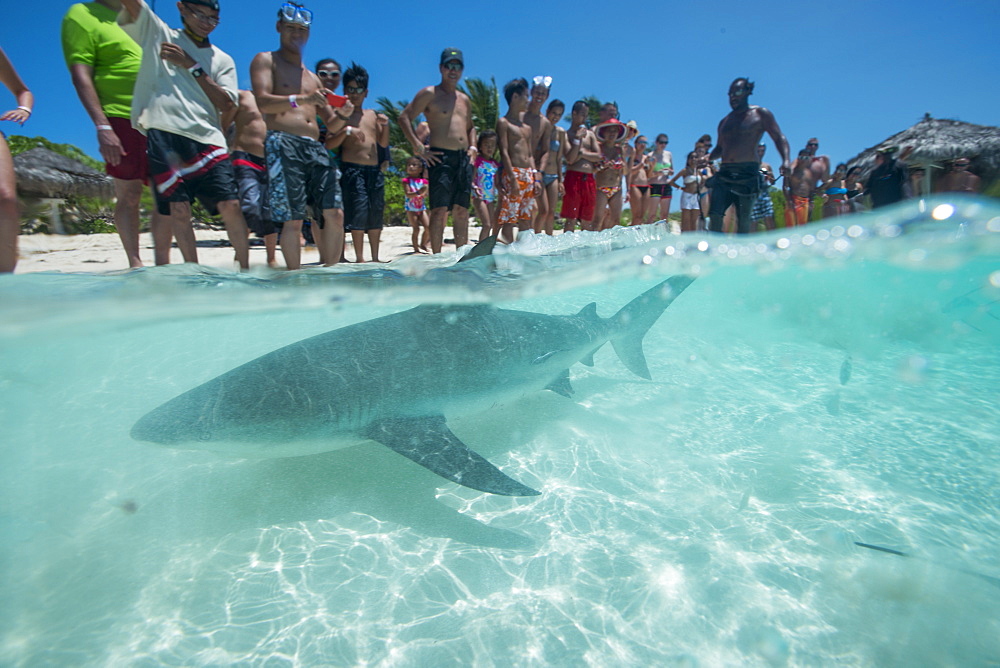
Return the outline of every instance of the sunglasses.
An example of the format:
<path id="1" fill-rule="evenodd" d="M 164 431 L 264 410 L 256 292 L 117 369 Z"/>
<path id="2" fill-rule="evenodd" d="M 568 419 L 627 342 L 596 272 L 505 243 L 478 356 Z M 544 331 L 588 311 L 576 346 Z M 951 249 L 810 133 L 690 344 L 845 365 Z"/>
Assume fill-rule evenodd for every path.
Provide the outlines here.
<path id="1" fill-rule="evenodd" d="M 321 77 L 339 77 L 341 74 L 341 72 L 337 70 L 325 70 L 321 69 L 317 71 L 317 75 Z"/>
<path id="2" fill-rule="evenodd" d="M 215 17 L 211 17 L 197 10 L 190 7 L 187 3 L 183 3 L 188 12 L 195 18 L 203 23 L 214 27 L 220 24 L 220 19 Z"/>
<path id="3" fill-rule="evenodd" d="M 547 88 L 551 86 L 553 79 L 551 76 L 538 75 L 533 78 L 534 85 L 539 85 L 544 86 Z"/>
<path id="4" fill-rule="evenodd" d="M 464 65 L 458 61 L 452 61 L 447 62 L 443 65 L 447 70 L 452 71 L 461 71 L 464 67 Z"/>
<path id="5" fill-rule="evenodd" d="M 820 145 L 817 143 L 813 143 L 811 142 L 806 144 L 807 147 L 817 147 Z"/>
<path id="6" fill-rule="evenodd" d="M 311 25 L 313 18 L 313 14 L 311 10 L 293 4 L 287 3 L 281 6 L 280 10 L 281 19 L 286 22 L 291 23 L 296 23 L 307 27 Z"/>
<path id="7" fill-rule="evenodd" d="M 345 86 L 344 89 L 345 93 L 350 94 L 359 94 L 365 92 L 367 89 L 363 87 L 355 86 Z"/>

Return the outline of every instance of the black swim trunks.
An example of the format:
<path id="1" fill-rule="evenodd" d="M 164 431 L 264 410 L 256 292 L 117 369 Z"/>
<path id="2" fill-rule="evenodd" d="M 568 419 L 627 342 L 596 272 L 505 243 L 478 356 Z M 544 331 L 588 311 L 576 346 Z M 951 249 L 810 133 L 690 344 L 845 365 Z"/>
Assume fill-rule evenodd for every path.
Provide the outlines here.
<path id="1" fill-rule="evenodd" d="M 440 162 L 430 167 L 429 172 L 429 205 L 431 209 L 443 207 L 450 208 L 454 206 L 469 208 L 471 200 L 472 176 L 472 165 L 465 150 L 450 150 L 431 147 L 429 150 L 439 157 Z"/>
<path id="2" fill-rule="evenodd" d="M 217 202 L 239 199 L 233 166 L 225 148 L 201 143 L 180 135 L 156 129 L 149 129 L 146 135 L 148 162 L 154 186 L 154 194 L 159 214 L 170 215 L 170 202 L 193 202 L 198 198 L 211 212 Z"/>
<path id="3" fill-rule="evenodd" d="M 750 233 L 752 224 L 752 209 L 759 196 L 761 190 L 760 163 L 754 162 L 744 162 L 740 163 L 722 163 L 720 170 L 715 176 L 711 193 L 710 218 L 710 230 L 714 232 L 722 232 L 725 213 L 729 206 L 735 204 L 737 217 L 737 232 L 741 234 Z"/>
<path id="4" fill-rule="evenodd" d="M 668 184 L 649 184 L 650 192 L 650 197 L 672 198 L 672 187 Z"/>
<path id="5" fill-rule="evenodd" d="M 267 207 L 267 173 L 265 159 L 246 152 L 235 150 L 230 156 L 233 166 L 238 187 L 240 204 L 247 224 L 250 230 L 261 238 L 277 231 L 275 224 L 271 221 Z"/>
<path id="6" fill-rule="evenodd" d="M 268 131 L 265 143 L 265 154 L 268 172 L 268 202 L 272 220 L 280 223 L 313 217 L 322 229 L 324 222 L 322 211 L 342 208 L 341 192 L 335 169 L 331 164 L 329 154 L 322 144 L 315 140 L 278 131 Z M 310 207 L 314 215 L 310 216 Z"/>
<path id="7" fill-rule="evenodd" d="M 343 196 L 344 220 L 345 231 L 364 231 L 382 229 L 385 203 L 384 188 L 384 176 L 377 165 L 363 165 L 346 162 L 342 162 L 341 188 Z"/>

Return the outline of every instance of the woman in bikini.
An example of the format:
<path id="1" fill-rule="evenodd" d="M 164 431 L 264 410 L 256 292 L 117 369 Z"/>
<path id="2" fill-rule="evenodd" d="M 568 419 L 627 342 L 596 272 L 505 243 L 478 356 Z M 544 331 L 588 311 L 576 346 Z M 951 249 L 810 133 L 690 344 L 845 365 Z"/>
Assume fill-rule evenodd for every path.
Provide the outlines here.
<path id="1" fill-rule="evenodd" d="M 620 223 L 623 200 L 622 178 L 626 171 L 626 164 L 623 148 L 619 141 L 627 135 L 627 127 L 615 118 L 606 122 L 598 124 L 594 129 L 598 139 L 602 160 L 596 165 L 595 180 L 597 190 L 594 221 L 604 221 L 599 229 L 608 229 Z"/>
<path id="2" fill-rule="evenodd" d="M 693 151 L 688 154 L 686 166 L 674 176 L 668 185 L 675 186 L 677 181 L 683 178 L 683 183 L 681 195 L 681 232 L 693 232 L 697 230 L 697 225 L 701 212 L 699 198 L 699 192 L 706 177 L 702 174 L 698 164 L 700 156 L 698 151 Z"/>
<path id="3" fill-rule="evenodd" d="M 647 145 L 647 138 L 641 135 L 635 139 L 634 150 L 630 164 L 631 185 L 630 194 L 630 201 L 632 213 L 632 224 L 635 225 L 648 223 L 650 214 L 649 207 L 649 186 L 647 156 L 645 152 Z"/>
<path id="4" fill-rule="evenodd" d="M 541 221 L 541 231 L 549 235 L 553 234 L 555 215 L 559 199 L 564 193 L 564 188 L 562 180 L 562 163 L 568 149 L 567 145 L 566 130 L 557 125 L 565 111 L 565 105 L 561 100 L 555 99 L 548 104 L 546 111 L 546 116 L 553 126 L 552 136 L 545 164 L 541 166 L 543 187 L 545 191 L 549 206 Z"/>
<path id="5" fill-rule="evenodd" d="M 661 219 L 666 220 L 669 214 L 672 198 L 672 190 L 669 186 L 669 181 L 674 172 L 672 161 L 672 154 L 667 148 L 670 138 L 665 134 L 661 133 L 656 138 L 654 147 L 649 159 L 649 183 L 650 187 L 649 212 L 648 217 L 650 222 Z"/>
<path id="6" fill-rule="evenodd" d="M 837 165 L 834 173 L 831 177 L 821 188 L 823 192 L 823 200 L 822 215 L 824 219 L 842 215 L 852 212 L 848 196 L 847 168 L 846 164 L 842 163 Z"/>

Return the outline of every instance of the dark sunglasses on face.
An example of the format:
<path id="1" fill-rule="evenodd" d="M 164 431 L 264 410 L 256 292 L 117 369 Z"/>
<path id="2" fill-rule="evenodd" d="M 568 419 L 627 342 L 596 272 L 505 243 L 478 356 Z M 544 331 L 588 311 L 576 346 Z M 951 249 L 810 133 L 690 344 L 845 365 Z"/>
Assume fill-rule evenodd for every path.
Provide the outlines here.
<path id="1" fill-rule="evenodd" d="M 187 3 L 183 3 L 185 7 L 194 17 L 207 25 L 213 26 L 217 26 L 221 23 L 220 19 L 214 17 L 210 17 L 203 13 L 187 5 Z"/>
<path id="2" fill-rule="evenodd" d="M 660 144 L 665 145 L 669 142 L 661 140 L 656 140 L 655 144 Z"/>
<path id="3" fill-rule="evenodd" d="M 444 64 L 444 66 L 447 69 L 451 71 L 460 71 L 463 69 L 463 65 L 456 61 L 450 61 Z"/>
<path id="4" fill-rule="evenodd" d="M 344 91 L 348 94 L 359 94 L 365 92 L 367 88 L 355 86 L 345 86 Z"/>
<path id="5" fill-rule="evenodd" d="M 813 143 L 811 142 L 806 144 L 807 147 L 817 147 L 820 145 L 817 143 Z"/>
<path id="6" fill-rule="evenodd" d="M 341 74 L 341 72 L 336 70 L 325 70 L 321 69 L 317 71 L 318 76 L 323 77 L 339 77 Z"/>

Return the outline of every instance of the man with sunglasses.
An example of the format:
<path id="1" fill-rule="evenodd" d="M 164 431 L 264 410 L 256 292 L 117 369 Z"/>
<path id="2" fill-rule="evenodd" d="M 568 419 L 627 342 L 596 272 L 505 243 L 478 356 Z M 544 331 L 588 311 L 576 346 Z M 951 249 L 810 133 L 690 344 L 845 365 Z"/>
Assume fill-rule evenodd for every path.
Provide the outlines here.
<path id="1" fill-rule="evenodd" d="M 344 203 L 344 227 L 350 231 L 357 263 L 364 262 L 364 238 L 368 236 L 373 262 L 380 262 L 379 249 L 385 203 L 384 188 L 384 176 L 380 168 L 380 148 L 387 148 L 389 141 L 389 120 L 386 115 L 362 107 L 368 93 L 369 74 L 364 67 L 353 63 L 343 74 L 344 90 L 353 107 L 353 111 L 344 128 L 329 139 L 326 145 L 332 149 L 340 148 L 341 184 Z"/>
<path id="2" fill-rule="evenodd" d="M 814 190 L 820 185 L 827 182 L 830 178 L 830 157 L 823 155 L 817 155 L 819 143 L 817 138 L 809 138 L 804 149 L 805 155 L 799 158 L 793 163 L 792 168 L 794 171 L 797 162 L 802 161 L 804 165 L 806 176 Z M 813 205 L 810 200 L 810 212 Z"/>
<path id="3" fill-rule="evenodd" d="M 318 76 L 303 65 L 302 55 L 309 38 L 313 16 L 311 11 L 296 3 L 285 3 L 278 10 L 276 28 L 280 38 L 279 50 L 258 53 L 252 60 L 250 69 L 252 88 L 268 129 L 265 145 L 265 154 L 269 176 L 269 203 L 272 219 L 282 222 L 281 248 L 288 270 L 301 268 L 301 236 L 303 221 L 314 211 L 313 235 L 320 250 L 321 261 L 328 265 L 336 264 L 342 257 L 344 238 L 343 204 L 336 169 L 320 137 L 319 119 L 327 126 L 327 141 L 344 127 L 354 108 L 349 101 L 337 109 L 331 107 L 327 96 L 334 93 L 324 87 Z"/>
<path id="4" fill-rule="evenodd" d="M 447 47 L 441 54 L 439 66 L 441 83 L 421 89 L 401 113 L 398 122 L 414 153 L 429 164 L 429 187 L 431 247 L 434 253 L 441 253 L 448 212 L 452 212 L 456 248 L 468 244 L 468 227 L 472 188 L 471 163 L 476 154 L 476 130 L 473 124 L 469 98 L 457 88 L 464 69 L 464 58 L 461 50 Z M 422 114 L 426 118 L 430 132 L 428 148 L 417 136 L 414 128 L 416 119 Z"/>
<path id="5" fill-rule="evenodd" d="M 161 214 L 169 215 L 174 236 L 186 262 L 197 263 L 196 241 L 191 218 L 191 203 L 198 197 L 210 210 L 217 206 L 241 268 L 248 269 L 249 251 L 247 227 L 240 207 L 236 182 L 219 115 L 230 113 L 236 108 L 238 97 L 236 70 L 233 59 L 210 42 L 209 36 L 219 23 L 219 6 L 217 0 L 188 0 L 177 3 L 183 25 L 183 30 L 172 29 L 150 9 L 144 0 L 121 0 L 123 6 L 117 21 L 142 49 L 142 60 L 135 87 L 131 115 L 132 125 L 146 135 L 148 160 L 158 209 Z"/>
<path id="6" fill-rule="evenodd" d="M 711 194 L 710 215 L 710 231 L 722 233 L 725 213 L 731 205 L 736 204 L 737 232 L 743 234 L 750 233 L 752 208 L 760 193 L 760 159 L 756 151 L 761 138 L 766 131 L 777 148 L 782 159 L 781 170 L 782 175 L 788 175 L 790 166 L 788 143 L 772 113 L 765 108 L 750 104 L 748 99 L 754 89 L 754 84 L 743 77 L 734 80 L 729 88 L 728 97 L 732 111 L 718 125 L 718 143 L 709 156 L 710 161 L 721 156 L 721 165 L 715 177 Z"/>

